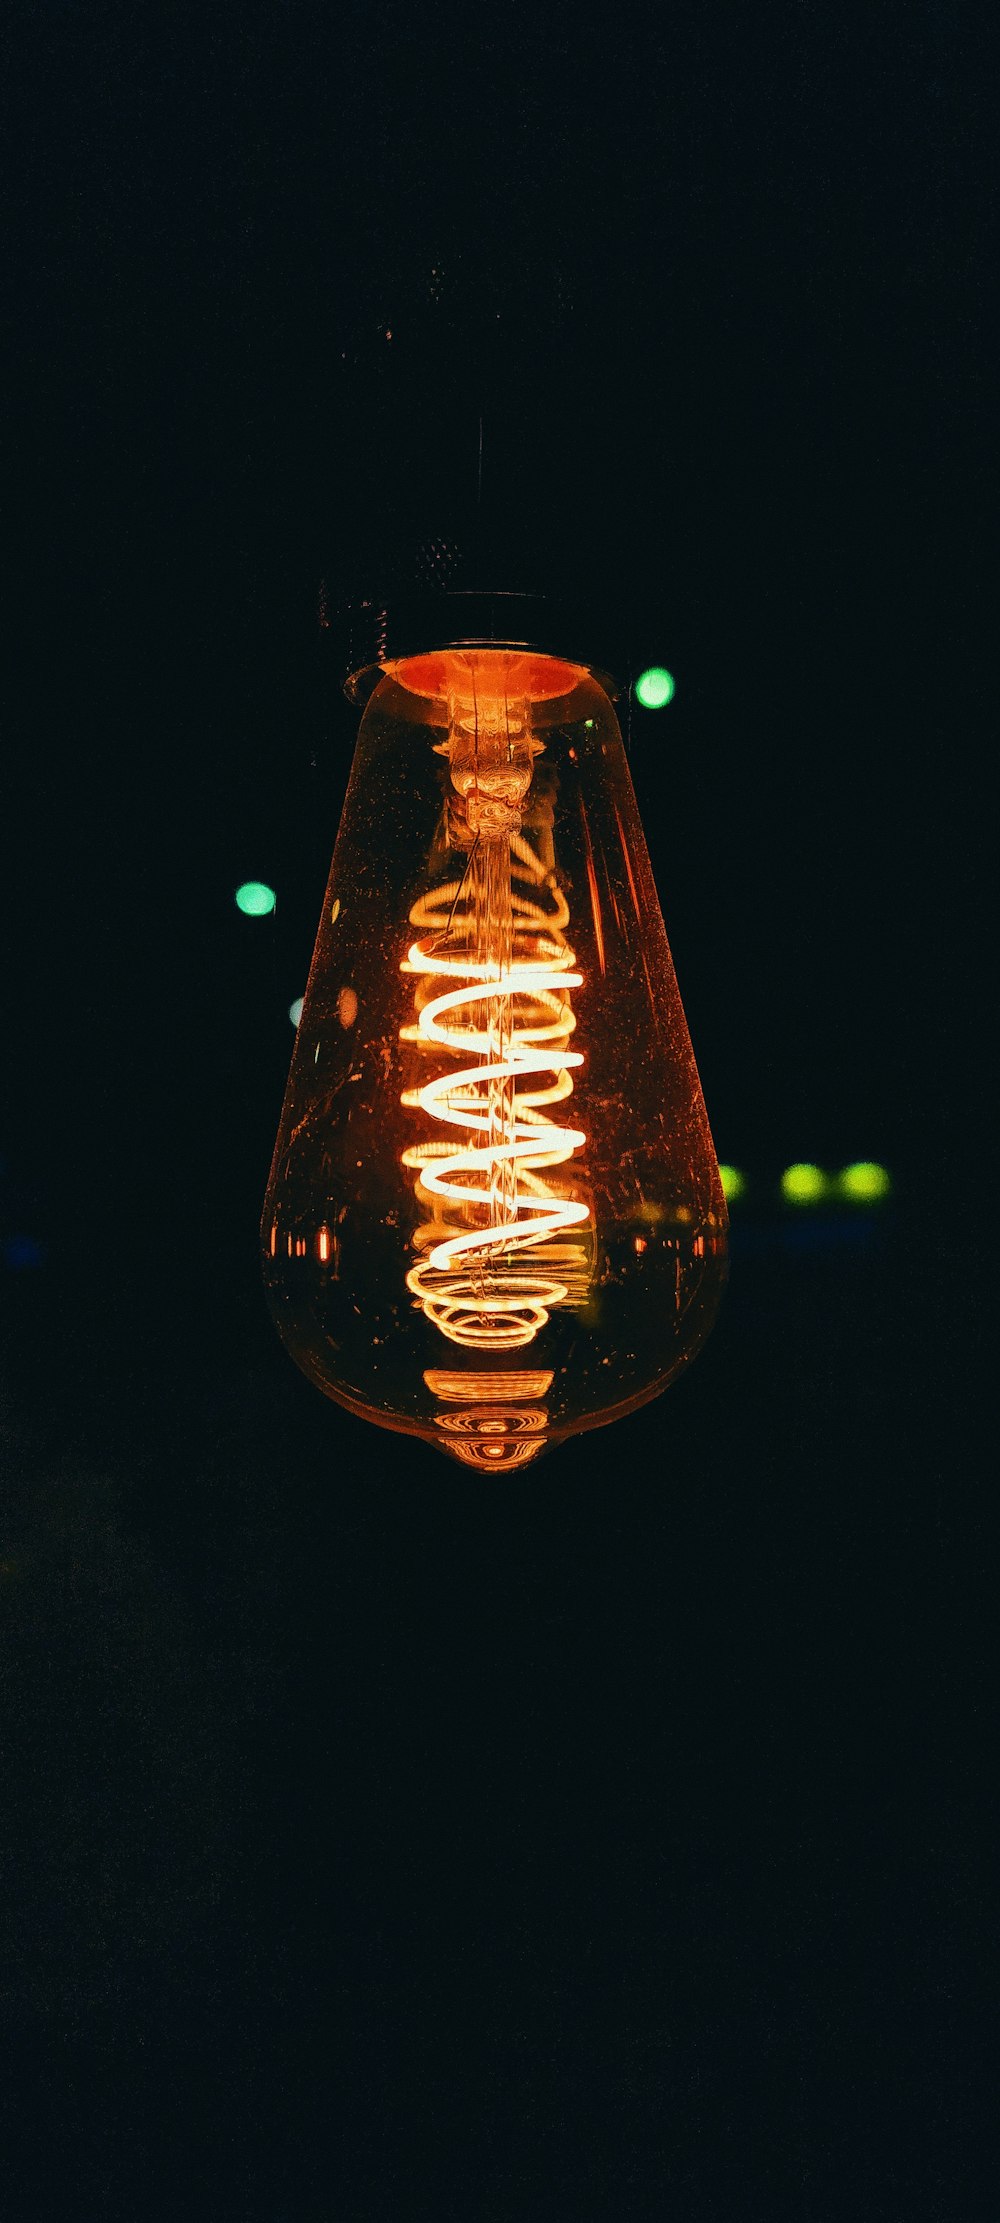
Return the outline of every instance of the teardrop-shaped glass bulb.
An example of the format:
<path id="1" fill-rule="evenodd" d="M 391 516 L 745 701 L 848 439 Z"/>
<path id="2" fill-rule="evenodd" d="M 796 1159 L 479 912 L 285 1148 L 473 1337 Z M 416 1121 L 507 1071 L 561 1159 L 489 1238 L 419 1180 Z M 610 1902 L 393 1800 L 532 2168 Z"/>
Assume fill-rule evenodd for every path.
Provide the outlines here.
<path id="1" fill-rule="evenodd" d="M 725 1281 L 727 1213 L 709 1126 L 618 726 L 606 691 L 587 670 L 531 651 L 464 647 L 391 664 L 372 693 L 361 727 L 295 1045 L 262 1221 L 264 1274 L 277 1327 L 298 1365 L 327 1394 L 374 1423 L 419 1436 L 475 1466 L 518 1466 L 570 1435 L 617 1419 L 664 1389 L 699 1347 L 712 1322 Z"/>

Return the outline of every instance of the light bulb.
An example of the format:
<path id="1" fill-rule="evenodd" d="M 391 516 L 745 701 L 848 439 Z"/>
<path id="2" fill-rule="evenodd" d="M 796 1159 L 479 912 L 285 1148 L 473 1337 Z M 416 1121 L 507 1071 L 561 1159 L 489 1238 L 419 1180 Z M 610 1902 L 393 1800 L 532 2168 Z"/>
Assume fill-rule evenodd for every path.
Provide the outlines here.
<path id="1" fill-rule="evenodd" d="M 584 667 L 528 650 L 493 646 L 452 647 L 387 663 L 366 706 L 296 1038 L 262 1222 L 264 1276 L 279 1333 L 308 1378 L 354 1413 L 425 1440 L 477 1467 L 518 1467 L 573 1434 L 615 1420 L 662 1391 L 695 1353 L 711 1325 L 725 1281 L 727 1208 L 618 725 L 606 687 Z"/>

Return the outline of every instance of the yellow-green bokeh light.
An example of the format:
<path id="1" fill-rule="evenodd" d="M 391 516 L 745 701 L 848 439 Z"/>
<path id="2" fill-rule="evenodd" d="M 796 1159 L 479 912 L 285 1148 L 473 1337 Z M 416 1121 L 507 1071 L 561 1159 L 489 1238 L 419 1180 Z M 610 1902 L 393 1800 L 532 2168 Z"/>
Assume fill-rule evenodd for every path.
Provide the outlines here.
<path id="1" fill-rule="evenodd" d="M 675 692 L 675 682 L 672 674 L 665 667 L 649 667 L 641 673 L 635 684 L 635 692 L 638 702 L 647 709 L 658 709 L 665 706 L 673 699 Z"/>
<path id="2" fill-rule="evenodd" d="M 786 1201 L 798 1205 L 809 1205 L 818 1202 L 826 1195 L 828 1188 L 827 1177 L 818 1166 L 805 1162 L 798 1162 L 786 1167 L 781 1176 L 781 1192 Z"/>
<path id="3" fill-rule="evenodd" d="M 891 1189 L 891 1179 L 886 1168 L 874 1161 L 859 1161 L 848 1166 L 841 1171 L 837 1183 L 838 1192 L 849 1200 L 868 1203 L 881 1200 L 889 1194 Z"/>
<path id="4" fill-rule="evenodd" d="M 275 909 L 276 901 L 275 891 L 267 884 L 256 881 L 248 881 L 240 886 L 235 893 L 235 901 L 238 908 L 244 915 L 255 917 L 268 915 Z"/>
<path id="5" fill-rule="evenodd" d="M 745 1195 L 746 1181 L 742 1172 L 734 1166 L 727 1164 L 720 1164 L 719 1170 L 723 1191 L 727 1202 L 733 1202 Z"/>

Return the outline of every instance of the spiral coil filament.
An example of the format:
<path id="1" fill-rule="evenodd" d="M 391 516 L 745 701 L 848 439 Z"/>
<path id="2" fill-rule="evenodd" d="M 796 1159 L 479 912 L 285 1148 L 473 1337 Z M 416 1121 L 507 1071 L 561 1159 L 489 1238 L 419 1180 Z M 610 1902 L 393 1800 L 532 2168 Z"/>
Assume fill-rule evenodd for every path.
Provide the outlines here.
<path id="1" fill-rule="evenodd" d="M 263 1218 L 263 1269 L 278 1328 L 309 1379 L 356 1414 L 436 1444 L 471 1469 L 518 1470 L 570 1434 L 610 1422 L 658 1393 L 690 1359 L 708 1331 L 724 1284 L 726 1212 L 707 1120 L 617 723 L 606 688 L 585 669 L 531 649 L 462 643 L 384 665 L 365 712 L 297 1035 Z"/>
<path id="2" fill-rule="evenodd" d="M 402 1093 L 404 1105 L 423 1114 L 432 1135 L 403 1150 L 403 1164 L 417 1172 L 416 1196 L 431 1214 L 413 1237 L 420 1261 L 407 1275 L 407 1284 L 441 1334 L 457 1344 L 495 1352 L 529 1345 L 553 1309 L 587 1293 L 589 1204 L 550 1176 L 583 1149 L 587 1136 L 555 1113 L 573 1093 L 572 1069 L 584 1064 L 583 1052 L 569 1047 L 576 1027 L 570 992 L 583 982 L 566 935 L 570 910 L 556 877 L 549 812 L 540 807 L 525 832 L 525 804 L 541 744 L 528 733 L 525 709 L 490 691 L 472 659 L 464 695 L 451 696 L 451 735 L 444 748 L 452 781 L 446 808 L 450 849 L 467 851 L 464 872 L 416 900 L 409 917 L 421 937 L 411 944 L 400 970 L 417 979 L 416 1020 L 401 1029 L 401 1042 L 450 1061 L 445 1070 Z"/>

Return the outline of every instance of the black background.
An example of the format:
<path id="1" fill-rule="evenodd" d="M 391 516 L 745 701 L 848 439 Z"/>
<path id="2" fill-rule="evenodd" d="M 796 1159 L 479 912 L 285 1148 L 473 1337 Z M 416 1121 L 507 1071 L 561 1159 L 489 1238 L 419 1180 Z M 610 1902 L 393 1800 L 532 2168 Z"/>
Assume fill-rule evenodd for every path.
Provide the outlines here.
<path id="1" fill-rule="evenodd" d="M 974 2218 L 994 2211 L 990 1637 L 993 1538 L 984 1459 L 962 1380 L 985 1262 L 982 1150 L 970 1101 L 981 1044 L 982 778 L 996 480 L 987 363 L 989 52 L 975 12 L 922 0 L 906 8 L 693 9 L 685 18 L 317 7 L 14 9 L 6 78 L 12 290 L 5 590 L 8 756 L 4 1174 L 5 2019 L 16 2214 L 59 2217 L 366 2218 Z M 255 1230 L 355 723 L 316 671 L 316 584 L 416 502 L 434 440 L 483 408 L 486 488 L 523 471 L 525 571 L 555 549 L 629 600 L 636 654 L 677 674 L 670 710 L 627 715 L 631 761 L 719 1152 L 749 1173 L 724 1315 L 701 1359 L 663 1402 L 503 1483 L 482 1481 L 324 1404 L 281 1353 L 259 1293 Z M 888 1163 L 895 1195 L 879 1214 L 795 1218 L 775 1202 L 782 1164 Z M 432 272 L 501 313 L 435 387 L 423 354 Z M 248 876 L 278 888 L 273 919 L 243 919 L 232 892 Z"/>

